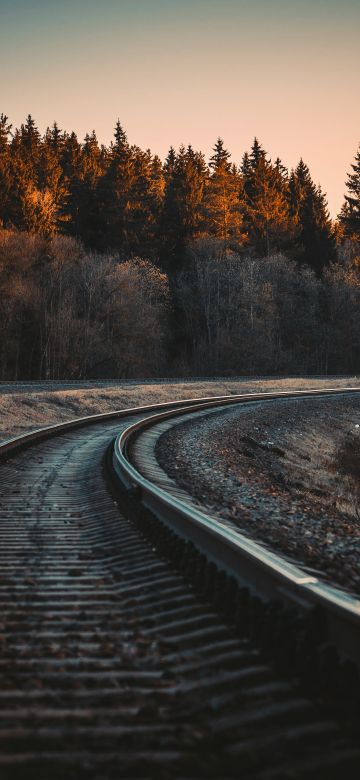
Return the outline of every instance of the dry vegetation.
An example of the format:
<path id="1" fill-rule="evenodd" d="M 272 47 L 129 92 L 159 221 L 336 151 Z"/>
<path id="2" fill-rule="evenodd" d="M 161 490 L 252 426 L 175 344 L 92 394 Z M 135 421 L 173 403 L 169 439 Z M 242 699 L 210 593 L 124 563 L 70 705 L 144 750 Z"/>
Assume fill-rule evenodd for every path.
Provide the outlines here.
<path id="1" fill-rule="evenodd" d="M 25 391 L 15 390 L 9 393 L 7 388 L 0 389 L 0 441 L 29 430 L 82 416 L 145 404 L 210 395 L 223 395 L 236 393 L 308 388 L 360 386 L 360 379 L 354 378 L 321 379 L 315 378 L 277 379 L 211 380 L 188 382 L 171 382 L 160 384 L 141 383 L 130 385 L 118 383 L 110 387 L 95 388 L 64 389 L 48 390 L 46 384 L 35 384 Z"/>

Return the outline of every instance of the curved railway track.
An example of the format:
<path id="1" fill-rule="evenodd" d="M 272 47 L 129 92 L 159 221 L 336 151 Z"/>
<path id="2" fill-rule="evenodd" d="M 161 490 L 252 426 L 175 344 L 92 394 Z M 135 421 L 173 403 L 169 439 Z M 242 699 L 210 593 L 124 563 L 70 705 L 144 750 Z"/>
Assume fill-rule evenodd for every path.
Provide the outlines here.
<path id="1" fill-rule="evenodd" d="M 0 449 L 0 539 L 1 543 L 0 602 L 0 776 L 6 780 L 22 778 L 157 778 L 273 778 L 358 776 L 360 756 L 352 735 L 338 725 L 330 708 L 309 698 L 294 680 L 285 680 L 264 652 L 259 630 L 254 632 L 254 611 L 263 626 L 261 607 L 234 578 L 217 574 L 203 535 L 196 540 L 201 550 L 183 540 L 134 507 L 134 518 L 121 513 L 107 481 L 104 456 L 110 442 L 120 433 L 115 454 L 117 470 L 124 468 L 131 483 L 136 482 L 133 465 L 126 460 L 126 441 L 135 430 L 124 432 L 156 411 L 151 407 L 92 417 L 40 431 L 6 443 Z M 187 410 L 255 400 L 246 396 L 163 405 L 159 411 Z M 270 613 L 285 644 L 287 634 L 281 632 L 278 612 Z"/>

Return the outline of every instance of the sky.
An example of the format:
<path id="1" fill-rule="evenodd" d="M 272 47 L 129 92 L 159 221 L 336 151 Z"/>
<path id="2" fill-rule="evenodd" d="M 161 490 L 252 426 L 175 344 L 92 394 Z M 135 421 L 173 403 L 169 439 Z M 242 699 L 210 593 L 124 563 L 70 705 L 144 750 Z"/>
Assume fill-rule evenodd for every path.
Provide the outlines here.
<path id="1" fill-rule="evenodd" d="M 0 110 L 18 127 L 30 112 L 42 133 L 55 119 L 63 130 L 75 130 L 81 139 L 94 128 L 101 143 L 110 143 L 115 122 L 119 118 L 131 142 L 165 157 L 170 145 L 191 144 L 209 156 L 217 136 L 221 136 L 237 164 L 256 136 L 273 159 L 279 156 L 290 169 L 302 157 L 309 166 L 315 183 L 320 182 L 327 195 L 331 214 L 336 217 L 343 201 L 346 175 L 360 140 L 360 111 L 359 86 L 360 58 L 360 0 L 55 0 L 0 0 Z"/>

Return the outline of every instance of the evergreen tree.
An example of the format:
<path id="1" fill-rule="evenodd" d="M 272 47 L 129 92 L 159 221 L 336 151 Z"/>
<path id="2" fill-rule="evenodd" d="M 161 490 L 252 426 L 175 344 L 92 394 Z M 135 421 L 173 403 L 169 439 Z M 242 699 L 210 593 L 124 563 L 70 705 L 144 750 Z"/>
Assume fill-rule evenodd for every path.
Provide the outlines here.
<path id="1" fill-rule="evenodd" d="M 18 150 L 20 156 L 27 167 L 30 176 L 35 179 L 37 171 L 36 168 L 40 154 L 41 144 L 41 140 L 39 131 L 32 116 L 29 114 L 25 123 L 21 125 Z"/>
<path id="2" fill-rule="evenodd" d="M 102 248 L 100 240 L 101 229 L 100 212 L 98 198 L 98 184 L 103 173 L 106 167 L 103 152 L 99 145 L 95 131 L 93 129 L 92 133 L 86 135 L 82 146 L 80 164 L 78 170 L 77 192 L 78 206 L 78 233 L 84 243 L 88 246 L 99 249 Z"/>
<path id="3" fill-rule="evenodd" d="M 241 170 L 243 181 L 243 189 L 245 195 L 249 201 L 253 201 L 256 196 L 256 192 L 254 188 L 254 179 L 258 166 L 266 161 L 266 153 L 256 137 L 255 137 L 251 148 L 250 153 L 245 153 L 242 161 Z"/>
<path id="4" fill-rule="evenodd" d="M 0 116 L 0 226 L 2 223 L 5 227 L 9 222 L 11 217 L 12 178 L 10 154 L 9 137 L 11 133 L 12 125 L 8 123 L 8 117 L 2 113 Z"/>
<path id="5" fill-rule="evenodd" d="M 115 141 L 112 143 L 109 154 L 109 163 L 104 175 L 99 182 L 100 211 L 104 245 L 114 248 L 120 252 L 124 252 L 129 247 L 131 215 L 131 191 L 134 186 L 135 178 L 135 162 L 133 150 L 129 146 L 126 134 L 119 121 L 117 121 L 114 134 Z"/>
<path id="6" fill-rule="evenodd" d="M 27 117 L 25 124 L 21 124 L 21 137 L 23 146 L 30 150 L 33 153 L 37 147 L 38 148 L 40 141 L 40 134 L 38 129 L 32 116 L 29 114 Z"/>
<path id="7" fill-rule="evenodd" d="M 164 174 L 167 179 L 170 179 L 174 173 L 176 162 L 177 157 L 175 149 L 171 146 L 167 155 L 164 165 Z"/>
<path id="8" fill-rule="evenodd" d="M 175 160 L 171 149 L 164 166 L 165 186 L 164 198 L 160 224 L 160 257 L 161 265 L 167 270 L 175 270 L 181 266 L 184 258 L 185 248 L 188 242 L 196 237 L 201 228 L 202 214 L 202 204 L 205 184 L 207 177 L 207 169 L 203 155 L 194 151 L 191 146 L 187 149 L 181 146 Z"/>
<path id="9" fill-rule="evenodd" d="M 237 170 L 229 161 L 230 154 L 224 147 L 222 139 L 218 137 L 210 162 L 211 174 L 207 182 L 204 199 L 203 213 L 204 217 L 204 229 L 228 245 L 233 244 L 239 244 L 243 242 L 243 228 L 240 199 L 241 187 L 241 180 Z"/>
<path id="10" fill-rule="evenodd" d="M 329 215 L 326 199 L 320 188 L 314 185 L 307 165 L 301 159 L 295 171 L 295 181 L 291 181 L 293 202 L 292 209 L 294 213 L 294 218 L 298 228 L 298 240 L 300 251 L 300 259 L 314 270 L 319 277 L 327 265 L 336 258 L 336 248 L 334 232 Z"/>
<path id="11" fill-rule="evenodd" d="M 300 198 L 300 185 L 299 180 L 293 169 L 292 169 L 289 176 L 287 193 L 289 206 L 289 211 L 290 215 L 293 219 L 297 221 L 298 217 Z"/>
<path id="12" fill-rule="evenodd" d="M 52 149 L 55 154 L 59 157 L 63 148 L 65 138 L 65 134 L 61 131 L 55 120 L 51 128 L 48 127 L 45 136 L 45 141 L 48 146 Z"/>
<path id="13" fill-rule="evenodd" d="M 360 147 L 359 147 L 354 161 L 351 165 L 352 173 L 349 173 L 346 184 L 348 192 L 345 196 L 345 202 L 340 215 L 340 222 L 344 232 L 344 236 L 355 241 L 356 243 L 360 242 Z"/>
<path id="14" fill-rule="evenodd" d="M 67 207 L 69 218 L 66 229 L 71 235 L 81 237 L 81 188 L 84 174 L 83 163 L 83 154 L 82 149 L 76 134 L 74 132 L 66 136 L 62 147 L 60 160 L 64 178 L 68 192 Z"/>
<path id="15" fill-rule="evenodd" d="M 8 118 L 5 114 L 1 113 L 0 118 L 0 154 L 7 151 L 9 146 L 9 137 L 11 133 L 12 125 L 8 123 Z"/>
<path id="16" fill-rule="evenodd" d="M 266 153 L 256 137 L 255 136 L 251 149 L 249 157 L 250 164 L 253 169 L 257 168 L 260 162 L 265 159 Z"/>
<path id="17" fill-rule="evenodd" d="M 241 164 L 240 169 L 242 175 L 245 180 L 249 178 L 251 174 L 251 168 L 252 168 L 248 152 L 245 152 L 243 156 Z"/>
<path id="18" fill-rule="evenodd" d="M 137 147 L 132 147 L 133 167 L 133 176 L 128 195 L 127 227 L 126 246 L 130 254 L 149 258 L 156 254 L 156 220 L 161 188 L 161 180 L 154 177 L 157 167 L 153 162 L 150 150 L 144 152 Z"/>
<path id="19" fill-rule="evenodd" d="M 274 164 L 276 169 L 277 169 L 282 178 L 284 182 L 287 182 L 289 177 L 288 170 L 282 163 L 281 158 L 277 157 Z"/>
<path id="20" fill-rule="evenodd" d="M 259 254 L 268 256 L 273 252 L 284 248 L 290 241 L 293 234 L 286 188 L 287 184 L 279 165 L 273 165 L 265 156 L 261 156 L 256 166 L 252 168 L 246 182 L 243 211 L 248 240 L 252 248 Z"/>
<path id="21" fill-rule="evenodd" d="M 51 190 L 49 184 L 50 178 L 55 188 L 55 178 L 58 182 L 60 178 L 60 172 L 55 155 L 46 147 L 46 143 L 42 140 L 38 129 L 32 117 L 29 113 L 25 123 L 21 125 L 20 131 L 16 131 L 13 137 L 11 149 L 14 189 L 13 187 L 14 199 L 13 214 L 14 222 L 17 226 L 30 232 L 48 236 L 54 235 L 58 227 L 58 206 L 55 195 Z"/>
<path id="22" fill-rule="evenodd" d="M 210 159 L 209 167 L 214 171 L 219 172 L 220 170 L 225 172 L 229 172 L 231 168 L 231 164 L 229 161 L 231 154 L 224 147 L 224 143 L 222 139 L 218 137 L 213 150 L 213 154 Z"/>
<path id="23" fill-rule="evenodd" d="M 65 222 L 69 221 L 70 217 L 68 210 L 69 191 L 66 179 L 61 165 L 59 153 L 60 147 L 53 146 L 51 135 L 46 134 L 45 138 L 41 146 L 38 165 L 38 173 L 36 183 L 36 188 L 39 194 L 36 200 L 47 204 L 48 209 L 52 203 L 51 210 L 53 222 L 50 228 L 50 216 L 49 211 L 46 218 L 46 227 L 41 231 L 48 235 L 52 235 L 56 232 L 61 232 Z"/>

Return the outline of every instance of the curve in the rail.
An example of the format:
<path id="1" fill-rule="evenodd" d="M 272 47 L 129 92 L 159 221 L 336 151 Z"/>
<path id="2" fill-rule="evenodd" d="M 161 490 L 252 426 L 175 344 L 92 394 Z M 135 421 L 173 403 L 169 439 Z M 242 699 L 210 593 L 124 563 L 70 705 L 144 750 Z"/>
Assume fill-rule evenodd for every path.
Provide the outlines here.
<path id="1" fill-rule="evenodd" d="M 127 409 L 122 420 L 100 418 L 77 430 L 68 425 L 55 440 L 44 432 L 31 450 L 8 451 L 8 460 L 0 467 L 0 611 L 0 773 L 3 780 L 51 780 L 130 777 L 139 779 L 165 777 L 227 778 L 234 780 L 241 774 L 252 780 L 291 775 L 313 778 L 315 772 L 333 772 L 336 765 L 348 779 L 355 777 L 360 753 L 327 715 L 277 675 L 264 660 L 242 625 L 241 598 L 238 603 L 240 635 L 225 625 L 205 596 L 200 599 L 131 522 L 121 515 L 106 484 L 102 470 L 103 452 L 119 427 L 137 419 Z"/>
<path id="2" fill-rule="evenodd" d="M 128 455 L 129 443 L 143 431 L 156 426 L 161 422 L 173 419 L 180 422 L 184 415 L 204 414 L 195 405 L 182 410 L 168 410 L 138 421 L 124 430 L 116 439 L 113 457 L 113 468 L 118 477 L 126 487 L 136 486 L 141 489 L 143 503 L 184 538 L 192 540 L 212 561 L 262 598 L 271 598 L 309 609 L 318 605 L 325 611 L 330 639 L 337 647 L 342 655 L 350 658 L 358 664 L 360 656 L 360 602 L 358 598 L 309 574 L 280 555 L 273 552 L 236 530 L 225 526 L 214 517 L 202 511 L 196 506 L 172 494 L 144 476 L 132 462 Z M 245 395 L 224 401 L 212 400 L 204 403 L 205 410 L 217 412 L 232 403 L 255 403 L 286 398 L 299 398 L 345 394 L 359 392 L 358 387 L 345 390 L 329 390 L 303 391 Z"/>

